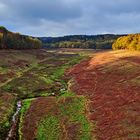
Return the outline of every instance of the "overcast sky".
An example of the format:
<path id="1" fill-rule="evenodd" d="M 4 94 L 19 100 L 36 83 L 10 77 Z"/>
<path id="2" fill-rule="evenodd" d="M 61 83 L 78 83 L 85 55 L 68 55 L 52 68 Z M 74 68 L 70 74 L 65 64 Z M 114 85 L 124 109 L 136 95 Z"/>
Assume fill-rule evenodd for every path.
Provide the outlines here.
<path id="1" fill-rule="evenodd" d="M 136 33 L 140 32 L 140 0 L 0 0 L 0 25 L 4 26 L 10 30 L 24 34 L 36 36 L 60 36 L 74 34 L 94 34 L 115 33 L 119 34 L 126 33 Z"/>

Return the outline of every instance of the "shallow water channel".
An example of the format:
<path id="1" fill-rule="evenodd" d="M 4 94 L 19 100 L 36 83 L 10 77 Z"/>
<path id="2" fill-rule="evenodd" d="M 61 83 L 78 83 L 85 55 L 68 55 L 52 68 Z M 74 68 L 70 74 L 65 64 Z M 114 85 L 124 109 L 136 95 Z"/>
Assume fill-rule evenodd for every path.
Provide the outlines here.
<path id="1" fill-rule="evenodd" d="M 18 115 L 20 110 L 22 106 L 22 102 L 20 101 L 18 101 L 16 107 L 16 111 L 12 117 L 12 124 L 10 129 L 8 133 L 8 135 L 6 139 L 7 140 L 11 140 L 13 137 L 16 130 L 18 119 Z"/>

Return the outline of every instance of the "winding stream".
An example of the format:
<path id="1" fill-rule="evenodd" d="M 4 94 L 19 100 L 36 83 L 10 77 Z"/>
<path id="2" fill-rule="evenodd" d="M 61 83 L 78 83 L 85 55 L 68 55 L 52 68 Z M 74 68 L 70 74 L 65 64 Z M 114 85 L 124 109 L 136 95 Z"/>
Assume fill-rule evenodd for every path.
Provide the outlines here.
<path id="1" fill-rule="evenodd" d="M 9 139 L 13 138 L 14 132 L 16 131 L 16 127 L 18 119 L 18 115 L 20 110 L 22 106 L 22 102 L 20 101 L 18 101 L 16 107 L 16 111 L 12 117 L 12 124 L 10 129 L 8 133 L 8 135 L 6 139 L 7 140 L 11 140 Z"/>

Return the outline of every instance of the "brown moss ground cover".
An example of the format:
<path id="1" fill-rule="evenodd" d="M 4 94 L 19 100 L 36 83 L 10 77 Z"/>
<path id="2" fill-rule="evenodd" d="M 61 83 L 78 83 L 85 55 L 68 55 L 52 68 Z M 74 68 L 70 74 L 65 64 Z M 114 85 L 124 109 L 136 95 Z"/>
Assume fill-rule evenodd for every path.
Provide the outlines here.
<path id="1" fill-rule="evenodd" d="M 90 112 L 89 119 L 94 123 L 96 127 L 93 133 L 96 137 L 96 139 L 103 140 L 117 140 L 121 139 L 125 140 L 132 139 L 140 139 L 140 128 L 139 126 L 140 122 L 140 118 L 139 116 L 140 112 L 139 108 L 140 104 L 140 86 L 139 82 L 140 70 L 140 52 L 115 51 L 111 52 L 100 53 L 96 56 L 91 59 L 82 62 L 74 67 L 68 71 L 66 75 L 71 77 L 73 79 L 73 83 L 71 85 L 71 90 L 79 95 L 83 95 L 87 97 L 90 101 L 89 106 Z"/>

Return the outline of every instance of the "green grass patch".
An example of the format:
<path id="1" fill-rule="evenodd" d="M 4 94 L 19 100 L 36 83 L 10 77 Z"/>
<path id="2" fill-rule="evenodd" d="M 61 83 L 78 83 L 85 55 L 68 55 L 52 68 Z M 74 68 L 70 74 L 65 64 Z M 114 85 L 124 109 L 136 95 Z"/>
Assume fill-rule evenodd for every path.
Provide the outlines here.
<path id="1" fill-rule="evenodd" d="M 61 111 L 61 117 L 68 116 L 69 118 L 69 122 L 72 122 L 80 124 L 81 127 L 79 131 L 83 132 L 82 133 L 79 137 L 78 135 L 77 138 L 79 140 L 90 140 L 91 138 L 90 132 L 91 128 L 91 125 L 87 119 L 85 115 L 85 105 L 86 99 L 83 97 L 72 97 L 64 99 L 66 100 L 65 103 L 61 104 L 60 105 L 59 107 Z"/>
<path id="2" fill-rule="evenodd" d="M 76 96 L 72 93 L 64 92 L 61 96 L 57 98 L 57 105 L 48 113 L 46 117 L 42 118 L 42 119 L 39 123 L 38 127 L 37 138 L 39 140 L 46 140 L 62 139 L 59 137 L 62 137 L 64 129 L 65 126 L 67 128 L 67 125 L 73 126 L 73 129 L 75 129 L 75 131 L 73 135 L 75 136 L 75 140 L 93 140 L 93 138 L 91 136 L 91 132 L 92 126 L 90 122 L 88 120 L 86 116 L 85 107 L 86 100 L 85 97 L 78 97 Z M 67 118 L 65 122 L 63 122 L 63 127 L 62 124 L 62 120 L 64 119 Z M 56 114 L 56 110 L 58 111 L 59 109 L 59 114 L 55 115 Z M 76 124 L 78 125 L 73 125 Z M 67 131 L 69 130 L 65 130 Z"/>
<path id="3" fill-rule="evenodd" d="M 60 99 L 68 97 L 74 97 L 76 95 L 72 92 L 69 92 L 65 90 L 61 90 L 60 92 L 60 96 L 57 97 Z"/>
<path id="4" fill-rule="evenodd" d="M 81 60 L 87 57 L 85 56 L 81 56 L 83 55 L 79 56 L 81 55 L 71 58 L 67 64 L 68 66 L 72 66 L 78 63 L 80 63 Z"/>
<path id="5" fill-rule="evenodd" d="M 60 67 L 55 69 L 51 76 L 49 77 L 53 80 L 56 80 L 60 78 L 62 76 L 63 76 L 64 73 L 66 68 L 68 67 L 66 66 L 62 66 Z"/>
<path id="6" fill-rule="evenodd" d="M 9 84 L 7 84 L 3 86 L 2 89 L 6 91 L 11 91 L 12 90 L 12 86 Z"/>
<path id="7" fill-rule="evenodd" d="M 47 84 L 52 84 L 54 81 L 48 77 L 43 76 L 45 77 L 42 76 L 38 78 L 40 78 L 40 80 L 42 80 Z"/>
<path id="8" fill-rule="evenodd" d="M 60 127 L 59 123 L 59 119 L 53 116 L 49 116 L 45 118 L 40 122 L 40 124 L 38 128 L 37 140 L 57 140 L 59 139 Z"/>

